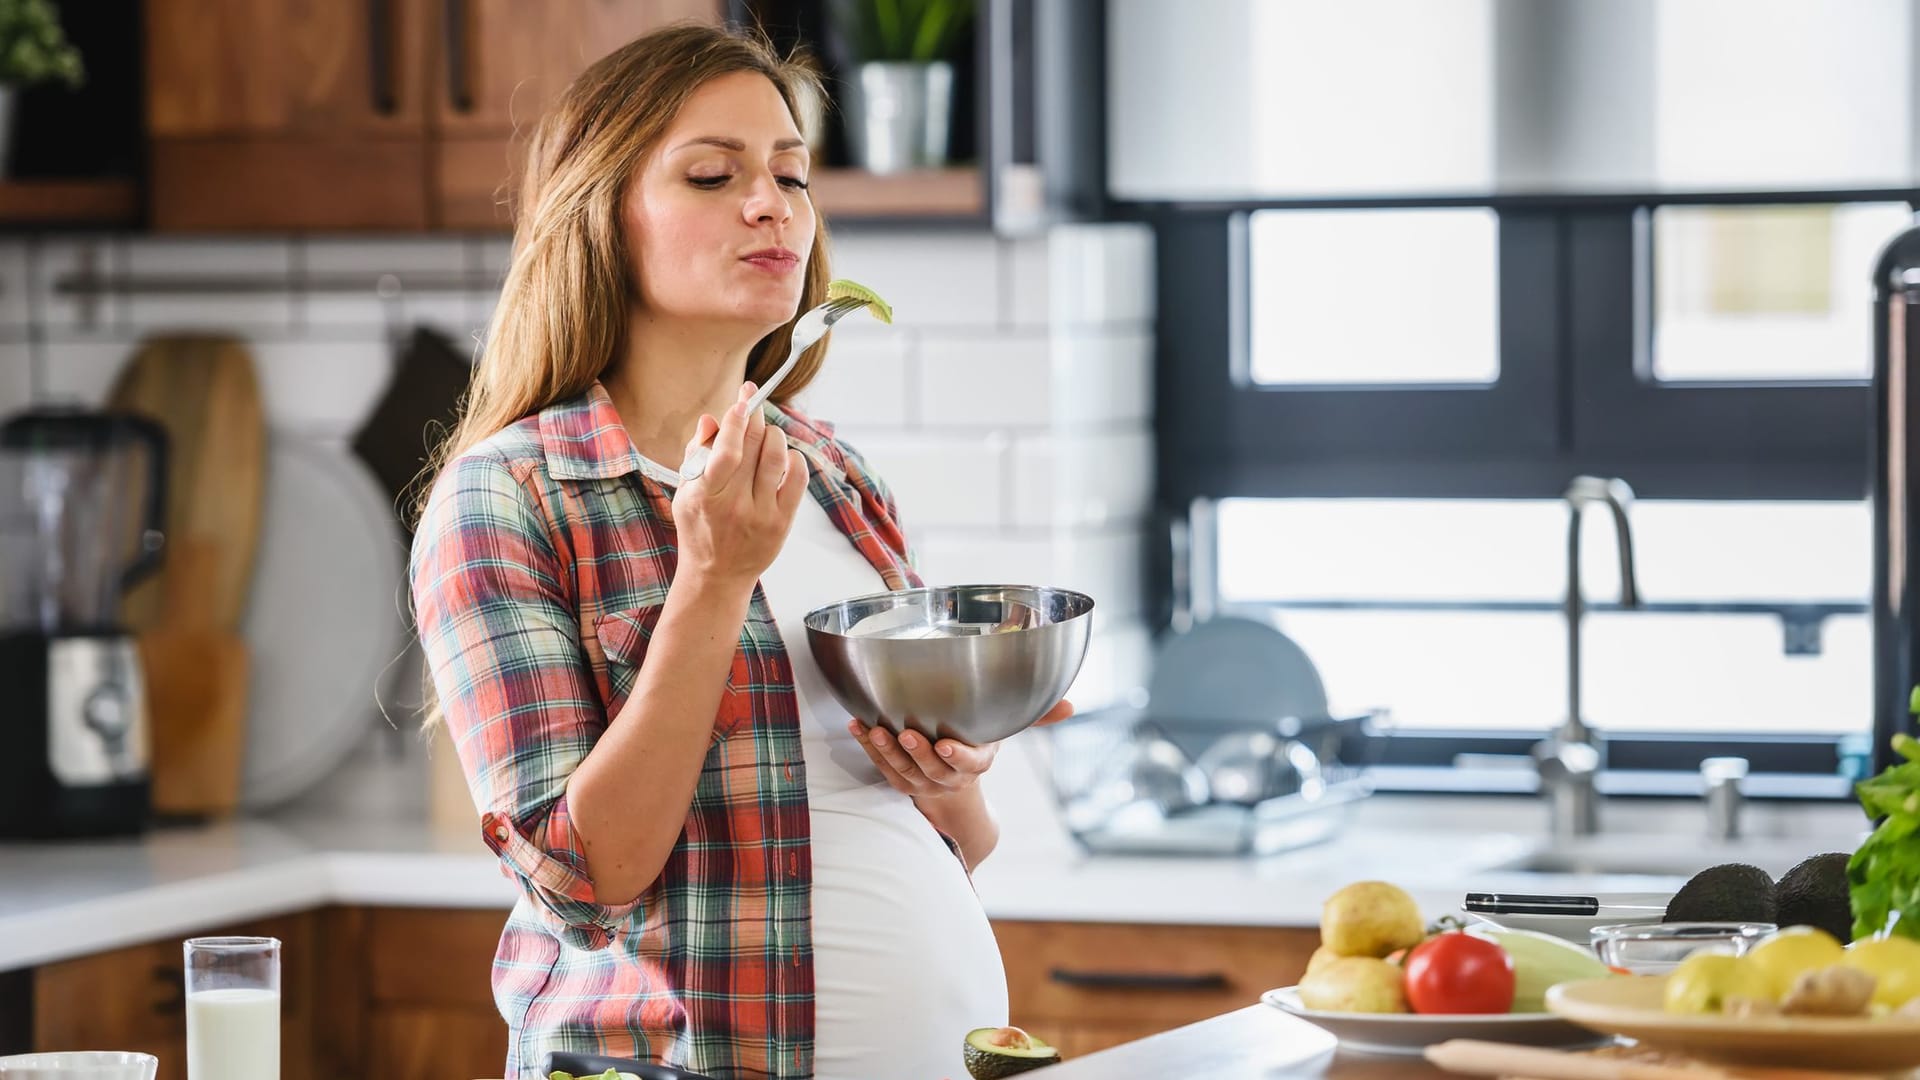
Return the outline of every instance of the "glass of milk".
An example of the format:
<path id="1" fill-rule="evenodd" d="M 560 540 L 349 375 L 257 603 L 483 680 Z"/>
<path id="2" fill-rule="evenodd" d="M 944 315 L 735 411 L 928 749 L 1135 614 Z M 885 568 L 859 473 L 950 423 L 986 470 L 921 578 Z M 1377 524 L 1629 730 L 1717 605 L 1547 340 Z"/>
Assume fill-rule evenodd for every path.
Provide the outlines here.
<path id="1" fill-rule="evenodd" d="M 280 1073 L 281 941 L 270 937 L 212 937 L 188 939 L 184 944 L 186 992 L 188 1080 L 278 1080 Z"/>

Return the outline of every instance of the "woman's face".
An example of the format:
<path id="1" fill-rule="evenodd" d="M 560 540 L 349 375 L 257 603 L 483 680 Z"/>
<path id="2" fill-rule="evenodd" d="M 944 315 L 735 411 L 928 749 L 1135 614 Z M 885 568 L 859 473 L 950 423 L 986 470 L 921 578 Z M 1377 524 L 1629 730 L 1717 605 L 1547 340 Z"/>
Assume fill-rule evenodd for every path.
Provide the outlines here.
<path id="1" fill-rule="evenodd" d="M 781 95 L 767 78 L 755 73 L 733 73 L 708 81 L 690 96 L 630 188 L 623 213 L 644 308 L 657 318 L 715 320 L 745 324 L 761 335 L 795 317 L 817 223 L 806 187 L 810 166 L 809 154 Z"/>

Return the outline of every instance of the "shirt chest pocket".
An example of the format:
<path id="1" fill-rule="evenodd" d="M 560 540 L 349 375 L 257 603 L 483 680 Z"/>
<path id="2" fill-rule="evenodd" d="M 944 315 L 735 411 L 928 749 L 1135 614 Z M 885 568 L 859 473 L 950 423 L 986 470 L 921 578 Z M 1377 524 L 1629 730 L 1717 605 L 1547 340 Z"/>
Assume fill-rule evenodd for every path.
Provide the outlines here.
<path id="1" fill-rule="evenodd" d="M 664 606 L 664 601 L 605 613 L 595 620 L 596 635 L 605 660 L 605 691 L 609 721 L 626 706 L 647 658 Z M 753 715 L 753 662 L 747 652 L 737 645 L 715 717 L 714 736 L 717 741 L 751 726 Z"/>

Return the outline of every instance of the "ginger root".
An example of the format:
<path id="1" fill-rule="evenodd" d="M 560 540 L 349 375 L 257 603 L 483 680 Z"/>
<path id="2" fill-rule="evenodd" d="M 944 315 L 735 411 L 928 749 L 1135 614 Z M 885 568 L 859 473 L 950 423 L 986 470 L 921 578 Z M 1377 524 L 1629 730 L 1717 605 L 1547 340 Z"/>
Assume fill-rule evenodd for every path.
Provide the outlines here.
<path id="1" fill-rule="evenodd" d="M 1785 1015 L 1860 1016 L 1867 1014 L 1877 981 L 1872 975 L 1851 967 L 1834 965 L 1802 973 L 1794 982 L 1780 1004 L 1780 1011 Z"/>

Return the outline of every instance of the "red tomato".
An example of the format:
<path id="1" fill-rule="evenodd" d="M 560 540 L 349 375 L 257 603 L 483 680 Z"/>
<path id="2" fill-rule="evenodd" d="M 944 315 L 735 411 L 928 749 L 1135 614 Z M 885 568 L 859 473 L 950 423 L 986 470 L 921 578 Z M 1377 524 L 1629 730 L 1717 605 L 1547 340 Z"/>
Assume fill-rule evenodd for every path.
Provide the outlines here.
<path id="1" fill-rule="evenodd" d="M 1511 1009 L 1516 988 L 1512 957 L 1495 942 L 1454 930 L 1434 936 L 1414 947 L 1406 958 L 1404 982 L 1406 995 L 1414 1013 L 1481 1014 L 1506 1013 Z"/>

